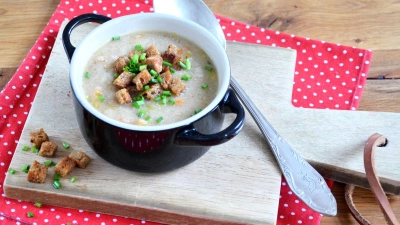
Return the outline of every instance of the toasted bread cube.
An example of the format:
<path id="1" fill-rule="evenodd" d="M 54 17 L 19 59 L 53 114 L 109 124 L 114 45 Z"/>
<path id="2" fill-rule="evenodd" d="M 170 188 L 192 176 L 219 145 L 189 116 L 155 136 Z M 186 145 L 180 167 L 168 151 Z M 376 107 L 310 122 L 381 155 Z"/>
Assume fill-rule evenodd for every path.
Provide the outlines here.
<path id="1" fill-rule="evenodd" d="M 121 88 L 125 88 L 126 87 L 131 83 L 133 76 L 133 74 L 127 71 L 125 71 L 119 75 L 113 82 L 113 84 Z"/>
<path id="2" fill-rule="evenodd" d="M 169 87 L 171 91 L 174 95 L 178 95 L 185 90 L 186 86 L 185 83 L 184 83 L 178 78 L 174 78 L 169 86 Z"/>
<path id="3" fill-rule="evenodd" d="M 30 132 L 30 142 L 34 144 L 36 148 L 40 148 L 42 143 L 46 141 L 49 141 L 48 135 L 45 133 L 43 128 L 41 128 L 36 132 Z"/>
<path id="4" fill-rule="evenodd" d="M 153 55 L 155 56 L 151 56 L 146 59 L 146 63 L 149 67 L 153 69 L 158 73 L 160 73 L 162 70 L 162 66 L 163 58 L 159 55 Z"/>
<path id="5" fill-rule="evenodd" d="M 55 165 L 54 170 L 55 173 L 61 175 L 59 176 L 63 177 L 70 173 L 72 170 L 76 165 L 76 161 L 72 159 L 67 156 L 65 157 Z"/>
<path id="6" fill-rule="evenodd" d="M 152 57 L 150 56 L 160 55 L 160 53 L 154 45 L 152 44 L 146 51 L 146 57 Z"/>
<path id="7" fill-rule="evenodd" d="M 58 148 L 58 146 L 55 142 L 45 141 L 47 142 L 43 142 L 38 153 L 39 156 L 48 157 L 53 157 Z"/>
<path id="8" fill-rule="evenodd" d="M 164 53 L 163 56 L 164 60 L 165 60 L 172 63 L 172 62 L 177 55 L 178 54 L 178 50 L 177 46 L 176 46 L 172 44 L 170 44 L 167 49 Z"/>
<path id="9" fill-rule="evenodd" d="M 28 172 L 27 179 L 29 182 L 38 183 L 43 183 L 45 182 L 46 174 L 47 176 L 48 167 L 43 164 L 41 164 L 35 160 L 34 160 Z"/>
<path id="10" fill-rule="evenodd" d="M 82 169 L 87 167 L 87 166 L 91 160 L 91 158 L 81 151 L 76 151 L 78 152 L 74 152 L 70 153 L 69 158 L 75 160 L 77 167 L 82 168 Z"/>
<path id="11" fill-rule="evenodd" d="M 142 96 L 146 98 L 147 100 L 151 100 L 155 98 L 161 94 L 162 93 L 162 89 L 159 83 L 158 83 L 151 85 L 149 89 L 145 91 L 142 92 Z"/>
<path id="12" fill-rule="evenodd" d="M 135 78 L 133 78 L 132 82 L 133 82 L 135 86 L 137 91 L 141 91 L 145 85 L 149 83 L 152 78 L 151 74 L 150 74 L 146 68 L 139 73 L 137 74 Z"/>
<path id="13" fill-rule="evenodd" d="M 123 72 L 123 68 L 129 65 L 130 61 L 129 57 L 127 56 L 122 56 L 118 58 L 115 62 L 115 69 L 118 74 L 122 73 Z"/>
<path id="14" fill-rule="evenodd" d="M 166 68 L 168 68 L 165 72 L 161 74 L 162 80 L 162 81 L 161 85 L 164 90 L 167 90 L 169 85 L 171 84 L 172 80 L 172 75 L 170 71 L 169 72 L 169 67 Z"/>
<path id="15" fill-rule="evenodd" d="M 124 104 L 130 102 L 131 102 L 132 99 L 130 95 L 128 90 L 125 88 L 122 89 L 116 92 L 116 96 L 117 100 L 119 103 L 120 104 Z"/>

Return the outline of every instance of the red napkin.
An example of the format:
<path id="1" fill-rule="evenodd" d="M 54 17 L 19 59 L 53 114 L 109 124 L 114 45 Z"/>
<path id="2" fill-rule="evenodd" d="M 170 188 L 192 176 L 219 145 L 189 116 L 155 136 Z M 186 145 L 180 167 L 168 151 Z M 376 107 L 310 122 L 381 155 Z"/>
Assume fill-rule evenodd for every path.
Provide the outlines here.
<path id="1" fill-rule="evenodd" d="M 105 15 L 113 18 L 129 14 L 153 11 L 152 2 L 145 0 L 126 0 L 114 1 L 98 0 L 94 1 L 62 0 L 42 33 L 13 77 L 0 94 L 0 191 L 2 195 L 0 199 L 0 221 L 4 224 L 26 223 L 31 224 L 90 224 L 157 224 L 152 222 L 96 213 L 75 209 L 69 209 L 45 205 L 40 208 L 35 207 L 32 203 L 5 198 L 3 191 L 3 182 L 15 149 L 42 77 L 49 56 L 61 23 L 83 13 L 96 13 Z M 217 16 L 224 31 L 227 40 L 296 49 L 297 53 L 297 58 L 293 89 L 292 102 L 295 107 L 320 108 L 351 110 L 357 109 L 365 83 L 372 55 L 372 51 L 320 41 L 256 27 L 232 20 L 221 16 Z M 283 178 L 280 198 L 277 224 L 320 224 L 321 215 L 313 211 L 300 201 L 290 190 Z M 35 216 L 31 218 L 26 217 L 27 212 L 32 212 Z M 332 185 L 332 181 L 327 182 Z"/>

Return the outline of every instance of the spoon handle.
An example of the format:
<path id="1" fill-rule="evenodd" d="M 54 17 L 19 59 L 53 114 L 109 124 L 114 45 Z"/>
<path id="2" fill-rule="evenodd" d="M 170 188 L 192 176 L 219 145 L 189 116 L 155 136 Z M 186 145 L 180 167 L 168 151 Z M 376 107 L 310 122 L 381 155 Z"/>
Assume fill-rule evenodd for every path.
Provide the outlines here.
<path id="1" fill-rule="evenodd" d="M 232 88 L 243 103 L 253 118 L 267 140 L 270 147 L 283 174 L 286 179 L 287 183 L 293 192 L 306 204 L 318 212 L 325 215 L 332 216 L 336 215 L 337 211 L 336 201 L 322 176 L 287 143 L 283 139 L 272 126 L 263 115 L 251 100 L 235 79 L 231 76 L 230 84 Z"/>

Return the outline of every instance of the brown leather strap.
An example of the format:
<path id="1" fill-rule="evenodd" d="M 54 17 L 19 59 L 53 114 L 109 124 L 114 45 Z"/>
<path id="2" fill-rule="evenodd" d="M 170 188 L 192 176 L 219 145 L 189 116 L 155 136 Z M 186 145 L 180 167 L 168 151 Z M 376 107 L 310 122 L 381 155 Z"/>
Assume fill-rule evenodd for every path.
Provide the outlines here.
<path id="1" fill-rule="evenodd" d="M 377 200 L 386 220 L 389 225 L 400 225 L 396 218 L 394 213 L 386 196 L 382 188 L 378 177 L 376 173 L 374 161 L 374 154 L 376 147 L 387 145 L 387 139 L 383 136 L 377 133 L 375 133 L 368 139 L 364 149 L 364 165 L 366 173 L 367 179 L 374 194 Z M 345 190 L 345 196 L 346 202 L 350 210 L 350 212 L 357 221 L 359 223 L 363 225 L 371 225 L 369 221 L 362 217 L 362 216 L 355 207 L 353 200 L 352 195 L 354 191 L 354 185 L 346 185 Z"/>

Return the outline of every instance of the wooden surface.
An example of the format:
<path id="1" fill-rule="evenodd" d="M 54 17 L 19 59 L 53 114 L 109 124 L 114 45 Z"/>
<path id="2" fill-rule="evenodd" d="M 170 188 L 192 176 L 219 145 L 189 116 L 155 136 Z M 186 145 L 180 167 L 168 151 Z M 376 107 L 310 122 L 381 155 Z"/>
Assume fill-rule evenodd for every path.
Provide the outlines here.
<path id="1" fill-rule="evenodd" d="M 71 185 L 67 180 L 61 190 L 54 189 L 51 185 L 53 171 L 49 172 L 45 184 L 34 184 L 27 181 L 24 173 L 7 176 L 4 184 L 5 196 L 17 199 L 114 214 L 165 223 L 175 223 L 182 224 L 195 219 L 197 224 L 207 224 L 211 219 L 253 224 L 276 224 L 281 178 L 281 174 L 265 142 L 251 117 L 247 117 L 242 132 L 231 141 L 221 145 L 212 147 L 203 157 L 188 166 L 171 172 L 151 175 L 126 171 L 111 165 L 96 155 L 83 139 L 76 121 L 69 82 L 69 63 L 61 42 L 61 32 L 59 32 L 37 94 L 11 163 L 11 168 L 18 168 L 22 165 L 30 164 L 33 158 L 42 163 L 45 159 L 32 153 L 18 150 L 25 145 L 31 146 L 29 133 L 43 127 L 52 140 L 59 144 L 63 141 L 71 143 L 72 148 L 84 151 L 93 158 L 91 165 L 84 170 L 75 169 L 70 175 L 78 177 L 78 181 Z M 296 55 L 294 50 L 263 47 L 238 43 L 228 43 L 228 56 L 232 64 L 233 75 L 239 80 L 245 80 L 249 67 L 266 72 L 265 77 L 281 77 L 279 84 L 270 85 L 266 90 L 275 90 L 277 85 L 282 86 L 281 91 L 290 102 L 291 91 Z M 93 29 L 94 25 L 86 24 L 74 30 L 72 42 L 77 43 L 89 31 Z M 57 162 L 70 151 L 61 151 L 53 160 Z M 258 62 L 252 61 L 252 57 L 263 57 L 261 69 Z M 64 106 L 50 111 L 46 110 L 54 104 Z M 225 121 L 225 126 L 229 125 L 234 116 Z M 241 53 L 251 51 L 252 55 L 245 56 Z M 125 211 L 119 211 L 118 204 L 124 207 Z M 60 195 L 70 201 L 60 201 Z M 128 190 L 125 183 L 133 184 Z M 101 204 L 91 204 L 94 200 Z M 245 60 L 246 64 L 238 63 Z"/>
<path id="2" fill-rule="evenodd" d="M 397 22 L 400 17 L 400 4 L 395 1 L 360 1 L 330 0 L 319 2 L 310 0 L 298 1 L 256 0 L 234 0 L 230 1 L 216 0 L 204 0 L 215 13 L 251 24 L 270 29 L 327 41 L 374 50 L 374 54 L 366 87 L 363 94 L 359 108 L 361 110 L 400 112 L 400 90 L 399 81 L 387 78 L 400 78 L 400 41 L 399 37 L 400 29 Z M 0 0 L 0 56 L 0 87 L 5 85 L 28 52 L 46 24 L 57 5 L 59 1 L 30 1 L 30 7 L 19 7 L 24 1 L 10 1 Z M 385 224 L 379 208 L 375 203 L 374 197 L 369 190 L 358 188 L 355 195 L 355 202 L 365 216 L 376 224 Z M 321 224 L 357 224 L 349 213 L 344 202 L 343 191 L 343 184 L 335 183 L 333 192 L 338 202 L 338 217 L 324 217 Z M 392 206 L 399 217 L 400 197 L 390 196 Z M 377 80 L 378 77 L 385 77 L 385 80 Z"/>

